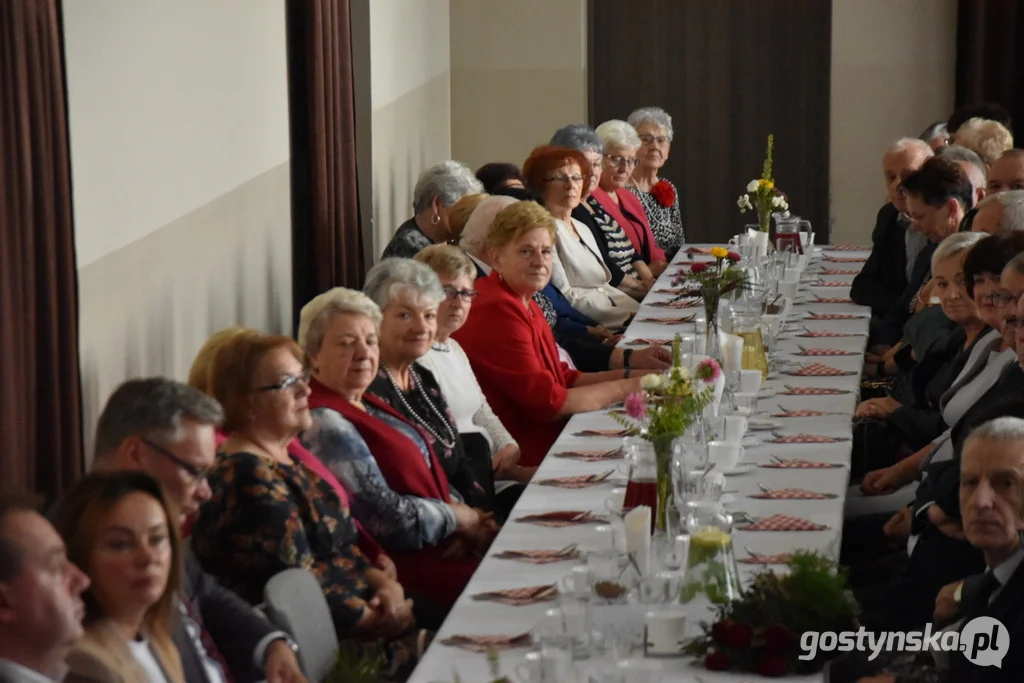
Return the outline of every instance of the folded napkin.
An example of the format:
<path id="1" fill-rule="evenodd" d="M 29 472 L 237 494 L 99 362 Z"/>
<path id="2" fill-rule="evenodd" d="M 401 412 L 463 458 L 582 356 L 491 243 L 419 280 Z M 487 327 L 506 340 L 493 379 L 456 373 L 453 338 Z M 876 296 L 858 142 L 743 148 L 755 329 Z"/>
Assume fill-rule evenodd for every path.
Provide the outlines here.
<path id="1" fill-rule="evenodd" d="M 648 305 L 655 307 L 677 309 L 692 308 L 702 304 L 701 303 L 700 299 L 684 299 L 677 301 L 669 301 L 653 302 Z"/>
<path id="2" fill-rule="evenodd" d="M 778 395 L 805 396 L 843 395 L 851 393 L 850 391 L 831 388 L 819 387 L 796 387 L 785 385 L 786 390 L 778 393 Z"/>
<path id="3" fill-rule="evenodd" d="M 811 313 L 804 318 L 804 320 L 813 321 L 849 320 L 862 319 L 867 316 L 856 314 L 832 313 Z"/>
<path id="4" fill-rule="evenodd" d="M 667 317 L 655 318 L 649 317 L 640 319 L 637 321 L 662 325 L 677 325 L 694 322 L 695 314 L 689 316 L 665 318 Z"/>
<path id="5" fill-rule="evenodd" d="M 829 304 L 850 304 L 854 303 L 852 299 L 848 298 L 838 297 L 815 297 L 814 302 L 812 303 Z"/>
<path id="6" fill-rule="evenodd" d="M 785 469 L 825 469 L 838 468 L 844 466 L 841 464 L 807 460 L 794 458 L 769 463 L 761 464 L 762 468 Z"/>
<path id="7" fill-rule="evenodd" d="M 827 256 L 823 259 L 826 261 L 836 263 L 864 263 L 868 261 L 867 257 L 841 257 Z"/>
<path id="8" fill-rule="evenodd" d="M 819 281 L 810 286 L 817 287 L 848 287 L 852 284 L 850 281 L 842 280 L 837 280 L 833 281 Z"/>
<path id="9" fill-rule="evenodd" d="M 476 601 L 490 601 L 512 606 L 521 606 L 551 601 L 557 597 L 558 593 L 557 586 L 553 584 L 489 591 L 476 594 L 471 597 Z"/>
<path id="10" fill-rule="evenodd" d="M 660 294 L 679 295 L 691 297 L 697 297 L 701 296 L 701 289 L 690 287 L 671 287 L 673 288 L 664 287 L 654 290 L 654 293 Z"/>
<path id="11" fill-rule="evenodd" d="M 624 456 L 621 448 L 617 448 L 603 451 L 599 450 L 590 450 L 568 451 L 553 454 L 554 457 L 566 458 L 579 460 L 587 462 L 599 462 L 599 461 L 620 459 Z"/>
<path id="12" fill-rule="evenodd" d="M 506 650 L 520 648 L 529 648 L 532 644 L 532 639 L 529 632 L 515 636 L 489 635 L 454 635 L 440 642 L 445 645 L 462 649 L 477 653 L 485 653 L 492 650 Z"/>
<path id="13" fill-rule="evenodd" d="M 847 376 L 859 374 L 855 371 L 847 371 L 819 363 L 812 363 L 801 367 L 799 370 L 785 371 L 785 374 L 793 376 L 812 377 Z"/>
<path id="14" fill-rule="evenodd" d="M 637 338 L 627 342 L 628 345 L 635 346 L 644 346 L 659 345 L 663 346 L 672 344 L 674 340 L 670 339 L 644 338 Z"/>
<path id="15" fill-rule="evenodd" d="M 858 352 L 842 349 L 816 348 L 806 349 L 799 347 L 800 351 L 792 355 L 811 357 L 829 357 L 846 356 L 859 355 Z"/>
<path id="16" fill-rule="evenodd" d="M 852 244 L 839 244 L 837 245 L 822 245 L 822 251 L 871 251 L 871 246 Z"/>
<path id="17" fill-rule="evenodd" d="M 571 546 L 561 550 L 548 549 L 526 550 L 509 550 L 494 554 L 496 558 L 513 560 L 535 564 L 547 564 L 578 559 L 581 557 L 581 553 L 576 546 Z"/>
<path id="18" fill-rule="evenodd" d="M 575 433 L 572 436 L 581 437 L 595 437 L 618 438 L 623 438 L 631 435 L 631 431 L 624 429 L 586 429 Z"/>
<path id="19" fill-rule="evenodd" d="M 685 250 L 685 254 L 692 255 L 711 255 L 711 248 L 689 247 Z"/>
<path id="20" fill-rule="evenodd" d="M 518 518 L 514 521 L 528 523 L 551 527 L 559 527 L 583 524 L 604 523 L 606 520 L 588 511 L 575 511 L 567 510 L 527 515 Z"/>
<path id="21" fill-rule="evenodd" d="M 831 437 L 822 435 L 802 434 L 795 434 L 791 435 L 776 435 L 776 438 L 767 441 L 767 443 L 782 444 L 818 444 L 837 443 L 849 440 L 843 437 Z"/>
<path id="22" fill-rule="evenodd" d="M 836 494 L 823 494 L 800 488 L 787 488 L 783 489 L 778 489 L 752 494 L 748 497 L 756 499 L 783 500 L 815 500 L 832 499 L 836 498 Z"/>
<path id="23" fill-rule="evenodd" d="M 765 565 L 778 564 L 788 564 L 792 561 L 793 553 L 782 553 L 774 555 L 751 555 L 747 557 L 738 559 L 737 562 L 747 564 Z"/>
<path id="24" fill-rule="evenodd" d="M 850 333 L 834 331 L 820 330 L 817 331 L 807 330 L 806 331 L 796 334 L 795 337 L 812 338 L 838 338 L 860 336 L 865 336 L 861 333 Z"/>
<path id="25" fill-rule="evenodd" d="M 597 485 L 604 483 L 615 471 L 608 471 L 601 474 L 580 475 L 545 479 L 534 482 L 540 485 L 574 489 L 579 489 Z"/>
<path id="26" fill-rule="evenodd" d="M 800 518 L 788 515 L 780 514 L 776 514 L 740 528 L 745 531 L 818 531 L 828 529 L 828 526 L 816 523 Z"/>
<path id="27" fill-rule="evenodd" d="M 830 412 L 807 409 L 803 409 L 799 410 L 788 410 L 770 415 L 773 418 L 800 418 L 817 417 L 842 414 L 840 413 Z"/>
<path id="28" fill-rule="evenodd" d="M 823 275 L 856 275 L 860 273 L 860 270 L 845 269 L 829 268 L 818 271 L 818 274 Z"/>

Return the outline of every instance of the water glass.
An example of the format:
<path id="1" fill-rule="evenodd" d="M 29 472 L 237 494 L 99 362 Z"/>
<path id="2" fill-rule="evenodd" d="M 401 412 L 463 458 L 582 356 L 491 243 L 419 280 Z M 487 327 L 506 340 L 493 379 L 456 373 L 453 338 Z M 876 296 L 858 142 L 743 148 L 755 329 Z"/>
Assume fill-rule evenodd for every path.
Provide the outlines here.
<path id="1" fill-rule="evenodd" d="M 593 623 L 591 615 L 589 594 L 559 595 L 559 606 L 565 635 L 572 640 L 572 656 L 574 660 L 587 659 L 591 653 L 591 635 L 593 628 Z"/>
<path id="2" fill-rule="evenodd" d="M 567 679 L 571 666 L 571 658 L 564 657 L 564 652 L 556 648 L 542 646 L 537 650 L 525 654 L 524 662 L 515 667 L 516 678 L 525 683 L 560 683 Z"/>
<path id="3" fill-rule="evenodd" d="M 626 659 L 618 662 L 616 666 L 617 671 L 621 674 L 623 683 L 661 683 L 663 675 L 663 667 L 660 662 L 644 659 Z"/>
<path id="4" fill-rule="evenodd" d="M 756 413 L 757 407 L 758 397 L 756 393 L 746 393 L 738 392 L 733 395 L 733 402 L 736 415 L 742 415 L 749 418 Z"/>

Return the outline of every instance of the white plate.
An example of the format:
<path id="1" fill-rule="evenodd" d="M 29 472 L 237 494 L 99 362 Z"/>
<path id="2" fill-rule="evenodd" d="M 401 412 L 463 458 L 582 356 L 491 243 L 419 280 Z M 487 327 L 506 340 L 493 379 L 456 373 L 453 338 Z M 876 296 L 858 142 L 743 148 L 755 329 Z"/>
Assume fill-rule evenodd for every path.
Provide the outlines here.
<path id="1" fill-rule="evenodd" d="M 756 465 L 752 464 L 739 464 L 733 469 L 721 471 L 726 476 L 736 476 L 749 473 L 756 469 Z"/>
<path id="2" fill-rule="evenodd" d="M 752 448 L 761 445 L 761 440 L 756 436 L 752 434 L 746 434 L 741 441 L 741 445 L 745 448 Z"/>
<path id="3" fill-rule="evenodd" d="M 781 427 L 783 424 L 775 420 L 755 418 L 751 419 L 748 419 L 748 430 L 753 431 L 767 431 L 777 429 Z"/>

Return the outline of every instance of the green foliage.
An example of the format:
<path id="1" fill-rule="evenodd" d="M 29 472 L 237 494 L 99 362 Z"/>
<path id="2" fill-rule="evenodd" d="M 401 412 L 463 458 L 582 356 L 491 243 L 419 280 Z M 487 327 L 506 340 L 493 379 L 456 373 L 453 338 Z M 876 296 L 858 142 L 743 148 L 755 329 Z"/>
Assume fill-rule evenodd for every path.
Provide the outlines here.
<path id="1" fill-rule="evenodd" d="M 767 139 L 766 148 L 766 154 L 764 159 L 761 179 L 769 182 L 773 182 L 772 171 L 773 173 L 773 156 L 774 138 L 773 134 L 769 134 Z"/>
<path id="2" fill-rule="evenodd" d="M 385 663 L 382 656 L 374 657 L 368 657 L 351 648 L 341 647 L 331 669 L 323 680 L 323 683 L 376 683 L 381 680 L 381 672 Z"/>

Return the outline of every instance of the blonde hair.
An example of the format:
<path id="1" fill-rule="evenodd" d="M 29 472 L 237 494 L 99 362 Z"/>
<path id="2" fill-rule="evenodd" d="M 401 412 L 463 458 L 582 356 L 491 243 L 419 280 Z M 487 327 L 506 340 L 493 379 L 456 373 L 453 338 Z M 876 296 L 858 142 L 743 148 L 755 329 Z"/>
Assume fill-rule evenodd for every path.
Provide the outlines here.
<path id="1" fill-rule="evenodd" d="M 554 243 L 556 235 L 556 225 L 555 220 L 546 208 L 533 201 L 520 201 L 501 210 L 495 217 L 487 234 L 486 243 L 486 249 L 500 249 L 520 238 L 525 234 L 537 228 L 545 229 Z"/>
<path id="2" fill-rule="evenodd" d="M 433 269 L 438 276 L 453 279 L 464 276 L 474 281 L 476 274 L 476 266 L 468 256 L 460 248 L 444 244 L 437 244 L 424 248 L 413 259 L 427 265 Z"/>
<path id="3" fill-rule="evenodd" d="M 212 395 L 210 377 L 214 357 L 219 349 L 228 342 L 239 336 L 260 334 L 255 330 L 241 326 L 233 326 L 221 330 L 215 333 L 205 342 L 196 355 L 188 374 L 187 384 L 192 387 L 208 395 Z"/>
<path id="4" fill-rule="evenodd" d="M 467 195 L 458 200 L 448 211 L 448 222 L 450 230 L 451 239 L 456 240 L 461 236 L 470 217 L 476 208 L 487 195 L 483 193 L 476 193 Z"/>
<path id="5" fill-rule="evenodd" d="M 999 122 L 991 120 L 975 117 L 964 123 L 957 131 L 955 135 L 956 144 L 972 150 L 982 159 L 986 165 L 990 166 L 1004 153 L 1013 148 L 1013 137 L 1009 130 Z"/>

